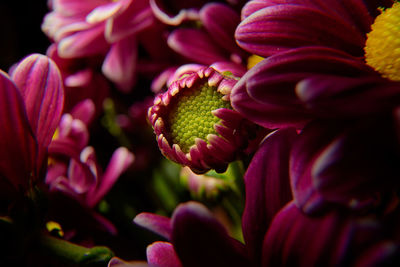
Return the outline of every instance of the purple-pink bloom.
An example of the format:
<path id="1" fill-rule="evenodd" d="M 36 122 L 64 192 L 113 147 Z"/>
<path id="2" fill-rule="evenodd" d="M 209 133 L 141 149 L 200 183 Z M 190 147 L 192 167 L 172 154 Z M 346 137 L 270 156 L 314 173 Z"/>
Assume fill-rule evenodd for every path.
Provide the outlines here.
<path id="1" fill-rule="evenodd" d="M 336 1 L 312 1 L 292 0 L 290 1 L 250 1 L 242 10 L 242 21 L 236 30 L 235 36 L 240 46 L 249 52 L 268 57 L 247 73 L 232 91 L 232 106 L 247 118 L 269 128 L 291 125 L 301 128 L 309 120 L 318 117 L 358 116 L 388 110 L 395 105 L 399 95 L 398 83 L 385 79 L 365 62 L 364 51 L 367 33 L 370 31 L 374 18 L 369 11 L 370 7 L 360 0 L 342 2 Z M 302 84 L 297 83 L 306 79 Z"/>
<path id="2" fill-rule="evenodd" d="M 42 175 L 46 168 L 47 162 L 47 149 L 59 121 L 63 107 L 63 87 L 60 73 L 54 62 L 44 55 L 34 54 L 27 57 L 13 67 L 10 76 L 4 72 L 0 71 L 0 95 L 1 107 L 0 122 L 2 129 L 0 164 L 1 182 L 5 190 L 10 190 L 7 194 L 20 190 L 25 193 L 28 189 L 43 182 Z"/>
<path id="3" fill-rule="evenodd" d="M 78 1 L 74 0 L 53 0 L 50 5 L 52 10 L 44 19 L 42 30 L 56 43 L 59 56 L 63 58 L 78 58 L 96 55 L 101 55 L 104 60 L 101 67 L 103 72 L 106 77 L 117 85 L 122 91 L 127 92 L 131 90 L 135 82 L 137 68 L 138 56 L 139 35 L 154 25 L 155 20 L 149 5 L 148 0 L 123 0 L 119 1 L 103 0 Z"/>
<path id="4" fill-rule="evenodd" d="M 49 166 L 46 179 L 46 183 L 49 185 L 51 190 L 57 190 L 65 193 L 78 201 L 85 207 L 94 207 L 105 195 L 111 188 L 120 176 L 132 163 L 134 159 L 133 154 L 123 147 L 118 148 L 113 154 L 104 173 L 97 161 L 94 147 L 88 146 L 89 136 L 87 125 L 91 120 L 94 114 L 94 108 L 93 104 L 89 99 L 77 105 L 72 111 L 72 114 L 64 114 L 60 122 L 58 130 L 58 134 L 52 141 L 49 147 L 50 156 L 51 160 Z"/>
<path id="5" fill-rule="evenodd" d="M 225 170 L 228 163 L 236 159 L 252 146 L 252 142 L 259 141 L 255 126 L 242 118 L 239 113 L 230 108 L 229 94 L 232 87 L 237 81 L 236 79 L 219 73 L 212 68 L 202 68 L 196 72 L 189 73 L 172 83 L 167 92 L 155 96 L 154 104 L 149 110 L 149 119 L 154 129 L 160 150 L 166 157 L 176 162 L 189 167 L 195 172 L 200 173 L 215 169 L 220 172 Z"/>
<path id="6" fill-rule="evenodd" d="M 397 179 L 400 170 L 396 163 L 399 159 L 398 142 L 398 134 L 395 128 L 395 111 L 400 102 L 400 82 L 388 78 L 367 63 L 367 35 L 371 30 L 377 12 L 371 11 L 379 5 L 374 1 L 306 1 L 298 0 L 282 1 L 250 1 L 242 11 L 242 21 L 236 30 L 236 38 L 240 46 L 250 52 L 268 57 L 246 73 L 231 91 L 232 107 L 249 120 L 267 128 L 276 128 L 293 126 L 302 131 L 291 155 L 291 180 L 295 203 L 304 211 L 308 213 L 318 212 L 334 203 L 353 209 L 359 209 L 385 206 L 384 196 L 393 194 L 399 187 Z M 378 3 L 389 7 L 393 4 L 390 0 Z"/>

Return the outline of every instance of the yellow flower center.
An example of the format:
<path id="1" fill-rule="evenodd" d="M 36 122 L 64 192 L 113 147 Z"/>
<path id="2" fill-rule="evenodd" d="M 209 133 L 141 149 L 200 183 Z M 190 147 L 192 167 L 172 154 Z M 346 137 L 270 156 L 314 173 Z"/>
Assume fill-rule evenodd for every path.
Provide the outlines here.
<path id="1" fill-rule="evenodd" d="M 248 70 L 254 67 L 257 63 L 261 62 L 264 58 L 260 56 L 256 55 L 252 55 L 250 56 L 249 57 L 247 63 L 247 68 Z"/>
<path id="2" fill-rule="evenodd" d="M 223 95 L 217 91 L 217 87 L 209 86 L 207 83 L 199 88 L 187 88 L 183 91 L 175 105 L 172 107 L 172 111 L 169 116 L 170 133 L 173 143 L 178 144 L 183 152 L 187 153 L 191 146 L 195 144 L 195 138 L 200 138 L 206 141 L 208 134 L 217 134 L 214 128 L 214 124 L 218 123 L 220 119 L 212 114 L 212 111 L 221 108 L 227 108 L 231 109 L 230 102 L 222 99 Z"/>
<path id="3" fill-rule="evenodd" d="M 396 2 L 392 7 L 385 10 L 377 17 L 371 28 L 372 28 L 371 32 L 367 34 L 367 39 L 365 48 L 365 55 L 367 64 L 372 67 L 384 77 L 396 81 L 400 81 L 400 2 Z"/>

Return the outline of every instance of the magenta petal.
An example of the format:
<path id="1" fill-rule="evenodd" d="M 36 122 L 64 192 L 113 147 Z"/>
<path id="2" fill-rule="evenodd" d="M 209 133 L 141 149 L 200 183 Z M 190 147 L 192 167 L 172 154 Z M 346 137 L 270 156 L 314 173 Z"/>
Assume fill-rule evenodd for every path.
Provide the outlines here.
<path id="1" fill-rule="evenodd" d="M 398 83 L 389 81 L 378 76 L 371 75 L 364 77 L 345 77 L 326 75 L 320 75 L 299 82 L 296 88 L 296 92 L 299 97 L 305 104 L 307 108 L 311 109 L 320 115 L 331 117 L 353 117 L 369 115 L 380 112 L 391 111 L 400 102 L 400 87 Z"/>
<path id="2" fill-rule="evenodd" d="M 219 72 L 221 73 L 228 72 L 232 73 L 234 77 L 242 77 L 247 71 L 246 67 L 240 64 L 235 63 L 230 61 L 226 61 L 222 62 L 216 62 L 209 66 L 215 69 Z"/>
<path id="3" fill-rule="evenodd" d="M 19 91 L 6 73 L 0 71 L 0 126 L 2 130 L 2 136 L 0 139 L 0 173 L 1 179 L 6 179 L 16 188 L 22 188 L 27 189 L 31 179 L 37 179 L 35 170 L 36 158 L 36 142 L 29 124 L 23 101 Z"/>
<path id="4" fill-rule="evenodd" d="M 86 125 L 89 125 L 93 119 L 95 112 L 95 106 L 92 100 L 90 99 L 85 99 L 74 106 L 74 107 L 70 112 L 70 113 L 74 119 L 77 119 L 81 121 Z"/>
<path id="5" fill-rule="evenodd" d="M 20 90 L 25 102 L 25 106 L 30 124 L 40 147 L 47 147 L 49 144 L 57 127 L 63 110 L 64 98 L 64 92 L 61 75 L 55 63 L 46 56 L 35 54 L 24 59 L 16 68 L 13 72 L 12 77 Z"/>
<path id="6" fill-rule="evenodd" d="M 345 251 L 348 239 L 352 238 L 351 231 L 345 217 L 343 218 L 334 213 L 321 217 L 314 218 L 303 215 L 292 202 L 278 213 L 274 219 L 266 236 L 264 241 L 263 252 L 263 266 L 324 266 L 329 263 L 335 266 L 339 265 L 341 259 Z"/>
<path id="7" fill-rule="evenodd" d="M 348 77 L 376 76 L 376 73 L 362 61 L 347 54 L 337 50 L 321 47 L 303 47 L 271 56 L 259 63 L 245 74 L 233 88 L 231 94 L 231 100 L 232 106 L 248 119 L 268 128 L 275 128 L 289 125 L 296 126 L 304 124 L 311 117 L 311 111 L 306 109 L 296 94 L 295 89 L 297 83 L 306 78 L 322 74 L 332 74 Z"/>
<path id="8" fill-rule="evenodd" d="M 172 230 L 171 221 L 168 217 L 165 217 L 160 215 L 144 212 L 139 214 L 134 218 L 133 222 L 140 226 L 152 231 L 158 234 L 168 240 L 170 240 L 172 234 Z"/>
<path id="9" fill-rule="evenodd" d="M 292 199 L 289 177 L 289 152 L 298 133 L 292 128 L 277 131 L 270 134 L 262 144 L 253 158 L 245 175 L 246 199 L 244 213 L 242 218 L 243 228 L 243 233 L 246 245 L 251 253 L 256 262 L 261 259 L 261 249 L 264 236 L 273 217 L 284 205 Z"/>
<path id="10" fill-rule="evenodd" d="M 137 54 L 136 47 L 137 46 L 136 41 L 134 37 L 130 37 L 113 44 L 104 61 L 102 68 L 104 75 L 113 82 L 124 92 L 129 92 L 132 88 L 134 84 L 135 80 L 135 74 Z"/>
<path id="11" fill-rule="evenodd" d="M 331 201 L 347 204 L 351 201 L 365 201 L 374 197 L 375 193 L 388 191 L 397 190 L 400 184 L 397 178 L 400 174 L 400 167 L 397 163 L 399 162 L 400 158 L 397 148 L 394 144 L 397 144 L 397 137 L 393 127 L 392 114 L 385 114 L 381 116 L 370 117 L 365 120 L 361 120 L 352 122 L 351 126 L 343 129 L 336 133 L 335 139 L 330 142 L 325 144 L 324 148 L 312 164 L 312 174 L 315 186 L 325 198 Z"/>
<path id="12" fill-rule="evenodd" d="M 148 1 L 144 0 L 128 0 L 125 1 L 126 9 L 116 16 L 109 19 L 107 23 L 105 35 L 108 42 L 112 43 L 120 41 L 124 38 L 126 38 L 130 35 L 136 34 L 148 28 L 153 24 L 155 19 L 151 11 Z"/>
<path id="13" fill-rule="evenodd" d="M 316 156 L 319 154 L 326 144 L 333 140 L 336 134 L 343 125 L 335 126 L 335 123 L 329 122 L 322 123 L 316 122 L 310 124 L 304 128 L 298 139 L 294 145 L 291 153 L 290 166 L 291 185 L 294 199 L 294 201 L 298 207 L 307 213 L 313 213 L 321 210 L 321 208 L 326 207 L 327 203 L 326 199 L 323 198 L 320 192 L 316 190 L 312 174 L 312 164 L 314 161 Z"/>
<path id="14" fill-rule="evenodd" d="M 220 61 L 225 61 L 228 59 L 223 56 L 222 52 L 210 37 L 204 32 L 200 30 L 196 29 L 186 29 L 182 28 L 174 31 L 169 35 L 168 41 L 168 45 L 175 51 L 191 60 L 201 64 L 209 65 L 215 62 Z"/>
<path id="15" fill-rule="evenodd" d="M 88 195 L 88 205 L 93 206 L 98 203 L 111 188 L 115 183 L 121 174 L 131 165 L 134 160 L 134 156 L 129 150 L 124 147 L 120 147 L 114 152 L 105 172 L 100 178 L 98 182 L 96 190 L 92 190 Z"/>
<path id="16" fill-rule="evenodd" d="M 249 263 L 245 256 L 245 253 L 243 245 L 228 235 L 223 225 L 220 224 L 206 207 L 196 202 L 187 202 L 178 206 L 173 214 L 172 221 L 173 230 L 172 235 L 172 242 L 179 258 L 184 266 L 203 267 L 211 263 L 215 266 L 248 266 Z"/>
<path id="17" fill-rule="evenodd" d="M 106 41 L 104 35 L 104 25 L 102 24 L 93 26 L 91 25 L 86 25 L 82 26 L 82 28 L 74 30 L 69 33 L 65 33 L 66 36 L 58 43 L 58 52 L 61 58 L 72 58 L 90 56 L 98 54 L 102 54 L 106 52 L 110 45 Z"/>
<path id="18" fill-rule="evenodd" d="M 345 1 L 329 0 L 276 0 L 272 1 L 252 0 L 245 5 L 242 10 L 242 19 L 246 18 L 257 11 L 267 7 L 279 5 L 299 5 L 310 8 L 316 9 L 324 13 L 328 16 L 334 17 L 338 20 L 342 20 L 356 28 L 361 32 L 366 33 L 370 31 L 370 26 L 372 22 L 372 18 L 369 14 L 365 5 L 371 5 L 371 10 L 375 13 L 379 7 L 384 7 L 382 6 L 390 7 L 391 5 L 381 3 L 384 1 L 379 1 L 380 3 L 375 3 L 375 7 L 372 7 L 372 1 L 352 0 Z M 383 0 L 386 2 L 391 2 L 391 0 Z"/>
<path id="19" fill-rule="evenodd" d="M 67 176 L 69 180 L 69 186 L 73 189 L 75 193 L 79 194 L 86 193 L 91 187 L 95 186 L 96 180 L 96 179 L 91 172 L 87 165 L 81 163 L 81 162 L 74 160 L 76 159 L 71 159 L 70 162 Z"/>
<path id="20" fill-rule="evenodd" d="M 231 103 L 234 109 L 247 119 L 266 128 L 273 129 L 291 126 L 296 127 L 303 127 L 301 126 L 311 118 L 307 111 L 304 111 L 297 106 L 281 106 L 280 103 L 275 104 L 265 103 L 261 103 L 260 99 L 256 99 L 250 96 L 247 90 L 247 86 L 246 81 L 252 77 L 253 70 L 256 66 L 244 75 L 233 88 L 230 97 Z"/>
<path id="21" fill-rule="evenodd" d="M 238 14 L 232 9 L 228 6 L 223 4 L 217 3 L 209 3 L 203 7 L 200 11 L 200 18 L 208 32 L 218 44 L 226 49 L 232 53 L 243 53 L 243 51 L 238 47 L 234 38 L 235 29 L 240 22 L 240 18 Z"/>
<path id="22" fill-rule="evenodd" d="M 182 266 L 175 252 L 172 244 L 167 242 L 154 242 L 154 243 L 148 246 L 146 250 L 147 258 L 148 263 L 152 266 L 173 267 L 180 267 Z"/>
<path id="23" fill-rule="evenodd" d="M 53 5 L 53 9 L 58 12 L 60 12 L 66 15 L 67 16 L 75 16 L 83 13 L 87 13 L 94 9 L 95 8 L 100 5 L 104 5 L 110 2 L 107 0 L 87 0 L 83 1 L 79 0 L 58 0 L 56 1 L 52 1 Z"/>
<path id="24" fill-rule="evenodd" d="M 289 49 L 303 46 L 320 45 L 342 50 L 356 56 L 362 56 L 365 39 L 365 32 L 360 31 L 345 19 L 339 15 L 324 11 L 310 5 L 288 4 L 269 6 L 257 11 L 246 18 L 241 22 L 236 31 L 235 36 L 240 46 L 249 52 L 266 57 Z M 357 6 L 363 7 L 361 16 L 368 17 L 368 14 L 363 4 Z"/>

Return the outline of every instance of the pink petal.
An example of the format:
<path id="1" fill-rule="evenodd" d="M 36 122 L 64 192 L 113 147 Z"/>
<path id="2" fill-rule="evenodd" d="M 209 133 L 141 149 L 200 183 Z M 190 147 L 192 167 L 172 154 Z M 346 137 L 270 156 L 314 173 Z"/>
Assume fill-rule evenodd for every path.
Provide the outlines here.
<path id="1" fill-rule="evenodd" d="M 113 2 L 103 5 L 99 6 L 95 8 L 87 15 L 86 20 L 88 22 L 92 24 L 104 21 L 104 20 L 108 19 L 112 16 L 118 12 L 124 7 L 123 3 L 127 1 L 116 1 L 118 2 Z"/>
<path id="2" fill-rule="evenodd" d="M 49 144 L 58 125 L 63 108 L 64 100 L 64 93 L 61 75 L 55 63 L 46 56 L 35 54 L 24 59 L 16 68 L 13 72 L 12 77 L 20 90 L 25 102 L 25 105 L 31 127 L 41 148 L 46 148 Z"/>
<path id="3" fill-rule="evenodd" d="M 87 25 L 78 29 L 71 29 L 71 32 L 69 34 L 65 33 L 65 37 L 61 39 L 58 45 L 58 52 L 60 57 L 66 58 L 70 58 L 90 56 L 105 53 L 109 47 L 109 45 L 106 41 L 104 37 L 104 24 L 100 24 L 95 26 L 91 25 Z"/>
<path id="4" fill-rule="evenodd" d="M 102 66 L 102 70 L 105 76 L 113 82 L 124 92 L 129 92 L 132 88 L 134 84 L 135 80 L 135 76 L 137 55 L 137 45 L 136 41 L 134 37 L 130 37 L 113 44 L 104 61 Z"/>
<path id="5" fill-rule="evenodd" d="M 228 51 L 232 53 L 245 54 L 243 50 L 238 47 L 234 38 L 235 29 L 240 22 L 240 17 L 238 13 L 234 10 L 228 6 L 223 4 L 217 3 L 209 3 L 204 6 L 200 11 L 200 18 L 208 32 L 217 43 Z"/>
<path id="6" fill-rule="evenodd" d="M 95 8 L 102 5 L 108 4 L 110 2 L 107 0 L 87 0 L 83 1 L 79 0 L 53 0 L 53 9 L 56 11 L 61 13 L 66 16 L 73 16 L 78 14 L 87 13 L 94 9 Z"/>
<path id="7" fill-rule="evenodd" d="M 134 218 L 133 222 L 140 226 L 145 228 L 158 234 L 168 240 L 170 240 L 172 232 L 172 228 L 170 218 L 159 215 L 145 212 L 139 214 Z"/>
<path id="8" fill-rule="evenodd" d="M 75 105 L 75 107 L 71 110 L 70 115 L 71 113 L 72 117 L 81 121 L 86 125 L 89 125 L 92 120 L 95 113 L 95 106 L 92 100 L 91 99 L 87 99 L 82 101 Z"/>
<path id="9" fill-rule="evenodd" d="M 71 158 L 70 162 L 67 176 L 69 180 L 70 187 L 73 189 L 75 193 L 80 194 L 85 193 L 96 184 L 96 178 L 95 178 L 90 170 L 87 165 L 81 163 Z"/>
<path id="10" fill-rule="evenodd" d="M 172 233 L 172 242 L 179 258 L 184 266 L 191 266 L 195 267 L 206 266 L 211 263 L 215 266 L 249 266 L 249 262 L 247 259 L 243 244 L 232 238 L 228 234 L 225 228 L 212 214 L 204 205 L 192 201 L 181 204 L 175 209 L 172 219 L 173 232 Z"/>
<path id="11" fill-rule="evenodd" d="M 222 61 L 226 61 L 228 57 L 223 55 L 223 52 L 213 40 L 204 32 L 200 30 L 196 29 L 188 29 L 182 28 L 174 31 L 170 34 L 167 42 L 170 47 L 178 53 L 197 63 L 209 65 L 215 62 Z"/>
<path id="12" fill-rule="evenodd" d="M 144 30 L 154 24 L 155 19 L 150 9 L 148 1 L 142 0 L 127 0 L 125 2 L 126 8 L 119 14 L 111 18 L 107 21 L 105 35 L 108 42 L 113 43 L 119 41 L 132 35 L 136 34 Z"/>
<path id="13" fill-rule="evenodd" d="M 114 152 L 105 172 L 101 178 L 98 183 L 99 183 L 96 190 L 89 192 L 87 201 L 89 206 L 93 206 L 98 203 L 111 188 L 117 180 L 122 173 L 131 165 L 134 159 L 134 155 L 125 148 L 121 147 Z"/>
<path id="14" fill-rule="evenodd" d="M 175 267 L 181 267 L 182 265 L 179 260 L 177 256 L 171 243 L 165 242 L 154 242 L 154 243 L 148 246 L 146 250 L 148 263 L 152 266 Z"/>
<path id="15" fill-rule="evenodd" d="M 277 212 L 292 199 L 289 177 L 289 154 L 293 143 L 297 136 L 296 131 L 292 128 L 275 131 L 267 137 L 254 156 L 244 177 L 245 181 L 246 195 L 245 207 L 242 219 L 243 229 L 243 233 L 246 244 L 253 256 L 256 260 L 261 258 L 261 251 L 263 239 L 270 223 Z"/>

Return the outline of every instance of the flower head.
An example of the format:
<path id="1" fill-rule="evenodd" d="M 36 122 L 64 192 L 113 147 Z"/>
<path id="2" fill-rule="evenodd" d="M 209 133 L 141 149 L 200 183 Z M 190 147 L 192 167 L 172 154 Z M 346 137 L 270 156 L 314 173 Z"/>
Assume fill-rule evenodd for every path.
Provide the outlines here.
<path id="1" fill-rule="evenodd" d="M 63 1 L 51 0 L 52 11 L 45 16 L 42 26 L 43 32 L 56 43 L 59 56 L 62 58 L 79 58 L 97 55 L 102 56 L 104 60 L 101 67 L 103 74 L 121 90 L 128 93 L 132 88 L 136 81 L 136 74 L 138 70 L 139 53 L 138 52 L 139 43 L 145 39 L 159 37 L 161 34 L 156 34 L 150 30 L 155 24 L 155 20 L 147 0 L 126 0 L 114 1 L 110 0 L 78 1 L 71 0 Z M 150 46 L 148 50 L 153 50 Z M 162 42 L 157 43 L 160 46 Z"/>
<path id="2" fill-rule="evenodd" d="M 332 203 L 343 205 L 349 208 L 365 208 L 366 203 L 384 206 L 385 201 L 379 198 L 398 190 L 397 178 L 400 170 L 395 163 L 399 159 L 397 135 L 394 128 L 394 113 L 400 103 L 400 84 L 398 80 L 398 41 L 396 28 L 400 26 L 399 5 L 389 1 L 311 1 L 293 0 L 289 1 L 250 1 L 242 11 L 242 21 L 236 30 L 236 37 L 239 45 L 249 52 L 267 57 L 244 75 L 231 91 L 231 105 L 246 118 L 268 128 L 294 126 L 303 131 L 292 152 L 291 169 L 292 188 L 296 204 L 305 212 L 314 213 L 322 207 L 332 207 Z M 388 8 L 379 15 L 371 9 L 377 9 L 378 4 Z"/>
<path id="3" fill-rule="evenodd" d="M 149 119 L 154 129 L 161 152 L 168 158 L 189 167 L 196 172 L 204 172 L 210 169 L 221 171 L 225 170 L 228 163 L 234 160 L 248 145 L 248 140 L 251 136 L 253 126 L 232 109 L 229 100 L 229 92 L 237 80 L 219 73 L 212 68 L 203 68 L 198 71 L 187 75 L 171 84 L 167 92 L 156 96 L 154 104 L 149 110 Z"/>
<path id="4" fill-rule="evenodd" d="M 92 101 L 87 100 L 80 103 L 72 110 L 72 114 L 65 113 L 61 118 L 58 130 L 58 134 L 52 141 L 49 147 L 50 162 L 47 173 L 46 182 L 53 191 L 61 191 L 77 200 L 85 207 L 94 207 L 102 199 L 115 183 L 119 177 L 132 163 L 134 159 L 134 155 L 124 147 L 120 147 L 114 152 L 108 165 L 104 172 L 97 161 L 94 147 L 88 146 L 89 138 L 89 133 L 87 125 L 91 120 L 94 114 L 94 105 Z"/>

